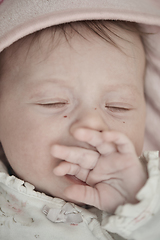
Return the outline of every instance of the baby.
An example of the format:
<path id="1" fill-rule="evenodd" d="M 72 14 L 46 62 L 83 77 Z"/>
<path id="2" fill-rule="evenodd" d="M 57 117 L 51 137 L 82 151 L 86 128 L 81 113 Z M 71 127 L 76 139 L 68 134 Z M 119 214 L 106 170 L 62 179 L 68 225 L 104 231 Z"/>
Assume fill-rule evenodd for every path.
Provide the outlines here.
<path id="1" fill-rule="evenodd" d="M 144 136 L 145 120 L 146 114 L 144 92 L 145 55 L 140 35 L 133 24 L 119 22 L 91 21 L 89 22 L 78 22 L 56 26 L 30 35 L 16 42 L 1 53 L 0 109 L 0 140 L 8 162 L 12 169 L 12 173 L 25 181 L 34 185 L 37 191 L 43 192 L 53 197 L 57 197 L 80 205 L 87 204 L 112 214 L 119 205 L 126 203 L 137 203 L 136 195 L 145 183 L 147 179 L 147 172 L 139 158 L 142 152 Z"/>

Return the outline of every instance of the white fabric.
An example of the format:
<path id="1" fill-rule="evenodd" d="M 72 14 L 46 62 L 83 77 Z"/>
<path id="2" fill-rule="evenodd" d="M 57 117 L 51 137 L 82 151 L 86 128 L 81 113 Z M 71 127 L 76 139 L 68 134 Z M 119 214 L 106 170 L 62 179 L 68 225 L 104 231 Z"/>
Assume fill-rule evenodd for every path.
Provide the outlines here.
<path id="1" fill-rule="evenodd" d="M 160 221 L 160 180 L 159 159 L 158 152 L 147 152 L 143 154 L 148 164 L 149 179 L 146 184 L 137 195 L 137 197 L 140 202 L 134 205 L 128 204 L 118 207 L 114 215 L 110 216 L 106 212 L 102 212 L 94 208 L 86 209 L 72 204 L 66 205 L 66 202 L 60 199 L 50 197 L 42 193 L 36 192 L 31 184 L 25 182 L 11 175 L 10 177 L 1 161 L 0 166 L 0 239 L 7 240 L 15 240 L 56 239 L 78 240 L 83 238 L 85 240 L 95 239 L 106 240 L 120 240 L 124 238 L 128 239 L 143 240 L 159 240 L 160 230 L 158 222 Z M 44 213 L 44 209 L 45 206 L 58 212 L 64 209 L 70 212 L 81 215 L 82 222 L 73 224 L 69 222 L 62 222 L 56 223 L 49 220 Z M 149 233 L 152 228 L 152 234 Z"/>

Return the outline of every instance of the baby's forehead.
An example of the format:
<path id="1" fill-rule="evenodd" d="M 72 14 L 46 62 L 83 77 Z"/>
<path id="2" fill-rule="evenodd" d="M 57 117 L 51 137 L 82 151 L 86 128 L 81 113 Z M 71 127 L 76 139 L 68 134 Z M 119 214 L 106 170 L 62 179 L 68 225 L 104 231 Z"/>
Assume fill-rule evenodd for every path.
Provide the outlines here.
<path id="1" fill-rule="evenodd" d="M 127 54 L 133 56 L 138 59 L 137 63 L 145 60 L 138 48 L 142 48 L 142 44 L 140 38 L 140 32 L 135 24 L 125 22 L 105 21 L 86 21 L 84 22 L 79 22 L 64 24 L 47 28 L 43 30 L 36 32 L 25 37 L 16 42 L 9 47 L 0 55 L 3 60 L 2 63 L 4 71 L 7 67 L 11 67 L 19 61 L 21 65 L 26 63 L 26 60 L 31 61 L 31 60 L 36 61 L 35 54 L 38 59 L 38 54 L 44 55 L 43 56 L 44 61 L 50 54 L 53 51 L 63 43 L 72 48 L 72 40 L 76 38 L 79 42 L 86 41 L 86 43 L 94 41 L 95 37 L 98 41 L 102 41 L 107 44 L 118 49 L 126 54 L 126 50 L 128 47 Z"/>

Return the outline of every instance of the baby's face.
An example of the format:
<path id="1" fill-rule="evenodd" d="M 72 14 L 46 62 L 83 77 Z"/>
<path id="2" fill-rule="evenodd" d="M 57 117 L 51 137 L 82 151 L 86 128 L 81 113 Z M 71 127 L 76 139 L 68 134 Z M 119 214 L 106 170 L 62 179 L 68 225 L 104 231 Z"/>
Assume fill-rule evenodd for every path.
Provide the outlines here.
<path id="1" fill-rule="evenodd" d="M 120 50 L 93 34 L 87 35 L 87 40 L 76 34 L 67 42 L 63 35 L 58 44 L 49 51 L 47 36 L 43 39 L 44 43 L 40 51 L 37 46 L 35 42 L 27 54 L 28 48 L 27 41 L 16 54 L 14 59 L 13 53 L 8 64 L 9 70 L 5 72 L 1 81 L 0 110 L 0 139 L 9 162 L 17 176 L 35 185 L 37 190 L 42 191 L 53 196 L 64 198 L 63 193 L 64 189 L 74 183 L 74 180 L 70 180 L 65 177 L 58 177 L 54 175 L 53 170 L 61 161 L 51 156 L 51 147 L 55 144 L 59 144 L 84 148 L 92 148 L 87 143 L 80 142 L 73 137 L 73 132 L 78 128 L 87 128 L 102 131 L 116 130 L 124 133 L 132 140 L 138 156 L 142 153 L 145 119 L 145 104 L 143 86 L 145 59 L 143 48 L 139 37 L 135 34 L 129 34 L 119 28 L 118 33 L 132 42 L 128 42 L 114 37 L 116 41 L 124 52 Z M 87 30 L 82 30 L 83 35 Z"/>

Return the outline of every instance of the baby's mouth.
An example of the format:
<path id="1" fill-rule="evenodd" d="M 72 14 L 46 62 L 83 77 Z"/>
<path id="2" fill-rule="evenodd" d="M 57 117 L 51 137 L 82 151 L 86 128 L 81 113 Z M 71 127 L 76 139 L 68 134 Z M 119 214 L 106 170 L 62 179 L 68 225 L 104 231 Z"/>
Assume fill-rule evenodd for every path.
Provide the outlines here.
<path id="1" fill-rule="evenodd" d="M 76 176 L 67 174 L 67 175 L 64 176 L 70 181 L 75 184 L 86 185 L 87 185 L 86 182 L 83 181 L 77 178 Z"/>

